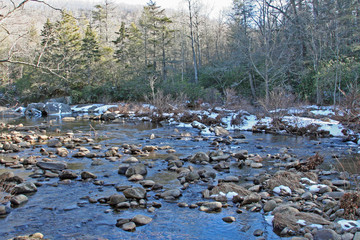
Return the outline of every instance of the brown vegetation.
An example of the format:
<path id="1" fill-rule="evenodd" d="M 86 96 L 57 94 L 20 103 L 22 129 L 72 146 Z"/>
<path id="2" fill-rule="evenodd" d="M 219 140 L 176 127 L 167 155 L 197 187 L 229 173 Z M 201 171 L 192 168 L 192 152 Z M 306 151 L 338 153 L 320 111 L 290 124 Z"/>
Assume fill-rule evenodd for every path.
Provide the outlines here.
<path id="1" fill-rule="evenodd" d="M 292 190 L 303 188 L 303 186 L 300 182 L 300 176 L 297 174 L 292 172 L 286 171 L 277 171 L 279 172 L 275 173 L 273 177 L 268 180 L 267 184 L 266 184 L 269 189 L 272 189 L 278 186 L 282 185 L 287 186 Z"/>
<path id="2" fill-rule="evenodd" d="M 345 193 L 340 200 L 340 208 L 344 209 L 345 210 L 344 214 L 344 218 L 348 219 L 352 219 L 355 220 L 356 218 L 355 219 L 356 212 L 359 207 L 360 203 L 360 196 L 358 192 L 348 192 L 350 193 Z"/>
<path id="3" fill-rule="evenodd" d="M 322 164 L 325 158 L 318 153 L 315 154 L 315 155 L 308 158 L 305 162 L 301 163 L 300 164 L 300 165 L 295 168 L 300 171 L 305 172 L 312 170 L 315 170 L 318 166 Z"/>

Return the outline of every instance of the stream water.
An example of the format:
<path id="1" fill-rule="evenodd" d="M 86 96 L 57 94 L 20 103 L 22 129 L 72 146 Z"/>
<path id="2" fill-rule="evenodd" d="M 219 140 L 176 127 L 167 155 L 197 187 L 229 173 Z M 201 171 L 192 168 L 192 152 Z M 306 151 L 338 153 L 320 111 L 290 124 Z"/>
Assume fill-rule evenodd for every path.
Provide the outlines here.
<path id="1" fill-rule="evenodd" d="M 0 219 L 0 239 L 8 239 L 15 236 L 40 232 L 50 239 L 186 239 L 256 239 L 252 233 L 258 229 L 263 229 L 265 239 L 281 239 L 266 221 L 263 213 L 250 212 L 236 213 L 236 206 L 231 206 L 218 213 L 207 213 L 194 209 L 177 207 L 177 202 L 195 203 L 204 200 L 200 192 L 207 188 L 209 184 L 216 184 L 216 179 L 223 178 L 228 175 L 235 175 L 243 179 L 247 176 L 264 171 L 276 170 L 272 165 L 278 160 L 272 160 L 265 163 L 262 169 L 252 169 L 248 167 L 240 169 L 233 164 L 229 171 L 219 171 L 213 183 L 201 182 L 194 184 L 182 192 L 182 196 L 176 203 L 154 198 L 155 192 L 149 191 L 148 202 L 161 202 L 162 206 L 153 213 L 148 212 L 143 208 L 132 208 L 121 211 L 115 211 L 110 206 L 97 203 L 92 205 L 84 197 L 88 196 L 97 199 L 117 193 L 114 185 L 127 185 L 138 186 L 137 182 L 129 182 L 126 177 L 117 173 L 119 163 L 101 159 L 102 165 L 93 166 L 90 158 L 71 158 L 71 152 L 68 157 L 57 159 L 69 162 L 69 168 L 77 172 L 88 171 L 97 175 L 99 180 L 103 180 L 105 185 L 99 186 L 92 183 L 75 180 L 68 184 L 58 183 L 59 179 L 37 179 L 43 184 L 34 195 L 29 196 L 29 200 L 26 204 L 15 209 L 5 218 Z M 171 135 L 187 132 L 194 136 L 199 134 L 198 129 L 176 128 L 176 126 L 161 126 L 146 122 L 134 122 L 100 123 L 84 121 L 65 122 L 55 119 L 55 125 L 46 131 L 52 135 L 57 127 L 64 133 L 71 129 L 77 136 L 90 135 L 103 148 L 97 152 L 103 152 L 112 146 L 122 147 L 122 143 L 163 146 L 168 145 L 177 151 L 174 153 L 182 159 L 200 151 L 213 151 L 214 147 L 210 144 L 214 137 L 210 136 L 208 140 L 195 142 L 193 138 L 177 138 Z M 294 154 L 303 159 L 313 155 L 316 151 L 325 156 L 325 161 L 322 167 L 326 169 L 336 168 L 337 163 L 331 155 L 338 155 L 342 159 L 349 159 L 341 166 L 351 166 L 351 162 L 356 161 L 353 154 L 358 151 L 357 146 L 349 143 L 345 143 L 338 139 L 312 139 L 301 137 L 245 132 L 241 132 L 246 138 L 235 144 L 217 146 L 224 151 L 246 149 L 249 153 L 263 155 L 270 154 L 276 154 L 283 148 L 289 148 L 289 153 Z M 138 159 L 148 162 L 151 166 L 145 179 L 150 179 L 163 185 L 165 189 L 182 188 L 173 172 L 167 171 L 167 164 L 164 159 L 169 155 L 165 150 L 160 150 L 147 157 Z M 131 218 L 137 214 L 142 214 L 154 218 L 150 224 L 137 228 L 135 232 L 126 232 L 115 226 L 117 218 Z M 46 146 L 26 149 L 17 154 L 21 157 L 31 156 L 41 156 L 39 152 L 40 147 L 44 147 L 52 151 Z M 12 122 L 17 123 L 21 122 L 25 125 L 38 125 L 51 119 L 20 119 Z M 7 169 L 28 178 L 31 171 Z M 221 219 L 227 216 L 234 216 L 237 220 L 232 223 L 226 223 Z M 213 170 L 211 165 L 194 165 L 195 170 L 205 168 Z M 151 141 L 149 137 L 153 133 L 157 137 Z M 0 165 L 0 173 L 6 170 Z M 82 146 L 92 149 L 87 143 Z M 239 134 L 232 131 L 231 135 Z M 190 164 L 185 161 L 185 167 Z"/>

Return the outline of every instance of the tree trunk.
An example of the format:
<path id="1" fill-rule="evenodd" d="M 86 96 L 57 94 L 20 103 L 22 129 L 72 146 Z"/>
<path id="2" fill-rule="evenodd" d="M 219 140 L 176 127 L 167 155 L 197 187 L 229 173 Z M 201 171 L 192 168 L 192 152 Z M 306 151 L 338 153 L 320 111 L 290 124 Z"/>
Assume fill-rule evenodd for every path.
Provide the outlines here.
<path id="1" fill-rule="evenodd" d="M 191 0 L 188 0 L 189 14 L 189 19 L 190 33 L 191 43 L 193 58 L 194 76 L 195 83 L 198 84 L 198 73 L 197 60 L 194 43 L 193 23 L 192 10 L 191 4 Z"/>

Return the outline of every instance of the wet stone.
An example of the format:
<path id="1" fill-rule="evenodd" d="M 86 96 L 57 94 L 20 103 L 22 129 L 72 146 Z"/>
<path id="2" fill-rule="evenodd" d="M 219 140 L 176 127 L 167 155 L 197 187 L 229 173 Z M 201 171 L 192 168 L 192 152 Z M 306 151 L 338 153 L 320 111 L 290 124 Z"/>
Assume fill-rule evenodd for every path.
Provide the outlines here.
<path id="1" fill-rule="evenodd" d="M 133 222 L 129 222 L 127 223 L 126 223 L 121 226 L 124 231 L 128 231 L 132 232 L 136 230 L 136 224 Z"/>
<path id="2" fill-rule="evenodd" d="M 153 219 L 150 217 L 143 215 L 138 215 L 134 216 L 131 220 L 133 222 L 138 226 L 142 226 L 150 223 Z"/>
<path id="3" fill-rule="evenodd" d="M 222 219 L 224 222 L 231 223 L 236 221 L 235 217 L 229 216 L 227 217 L 223 217 Z"/>

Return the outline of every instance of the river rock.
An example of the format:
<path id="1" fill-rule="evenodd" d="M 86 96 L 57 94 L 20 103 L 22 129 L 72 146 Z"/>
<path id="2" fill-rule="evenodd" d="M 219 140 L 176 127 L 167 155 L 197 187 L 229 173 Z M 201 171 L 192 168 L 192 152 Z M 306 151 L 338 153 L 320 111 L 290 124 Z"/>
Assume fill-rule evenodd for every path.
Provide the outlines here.
<path id="1" fill-rule="evenodd" d="M 199 209 L 200 211 L 209 212 L 216 212 L 221 211 L 222 207 L 222 203 L 220 202 L 203 202 Z"/>
<path id="2" fill-rule="evenodd" d="M 14 205 L 20 205 L 28 201 L 28 197 L 22 194 L 18 194 L 20 195 L 17 195 L 11 198 L 10 202 Z"/>
<path id="3" fill-rule="evenodd" d="M 126 171 L 125 174 L 126 177 L 129 177 L 133 175 L 138 174 L 143 175 L 143 176 L 147 174 L 147 169 L 145 165 L 141 163 L 134 166 L 130 166 Z"/>
<path id="4" fill-rule="evenodd" d="M 112 121 L 116 119 L 116 114 L 112 112 L 107 112 L 103 114 L 102 114 L 100 118 L 101 120 L 106 121 Z"/>
<path id="5" fill-rule="evenodd" d="M 239 177 L 235 176 L 227 176 L 222 180 L 225 182 L 239 182 Z"/>
<path id="6" fill-rule="evenodd" d="M 62 180 L 69 179 L 76 179 L 78 177 L 76 173 L 72 171 L 68 170 L 64 170 L 59 174 L 59 178 Z"/>
<path id="7" fill-rule="evenodd" d="M 320 229 L 322 230 L 318 230 L 314 235 L 314 240 L 341 240 L 341 236 L 337 234 L 334 230 L 330 229 Z"/>
<path id="8" fill-rule="evenodd" d="M 246 160 L 248 157 L 248 150 L 239 150 L 241 151 L 236 151 L 238 152 L 234 153 L 234 157 L 240 160 Z"/>
<path id="9" fill-rule="evenodd" d="M 30 182 L 25 182 L 20 184 L 19 184 L 14 187 L 14 193 L 19 194 L 28 193 L 32 193 L 37 191 L 37 188 L 34 183 Z"/>
<path id="10" fill-rule="evenodd" d="M 66 157 L 69 153 L 69 151 L 65 148 L 57 148 L 56 150 L 56 154 L 60 156 L 61 157 Z"/>
<path id="11" fill-rule="evenodd" d="M 126 197 L 124 195 L 120 194 L 114 194 L 110 196 L 109 200 L 108 204 L 109 202 L 109 205 L 114 206 L 120 203 L 127 201 Z"/>
<path id="12" fill-rule="evenodd" d="M 236 218 L 232 216 L 227 216 L 229 217 L 223 217 L 222 219 L 224 222 L 231 223 L 236 221 Z"/>
<path id="13" fill-rule="evenodd" d="M 118 227 L 122 227 L 125 223 L 129 223 L 130 221 L 130 219 L 120 218 L 121 219 L 117 219 L 116 227 L 117 226 Z"/>
<path id="14" fill-rule="evenodd" d="M 59 139 L 50 139 L 47 144 L 48 147 L 55 148 L 59 148 L 63 146 L 61 145 L 63 145 Z"/>
<path id="15" fill-rule="evenodd" d="M 140 187 L 136 187 L 132 188 L 128 188 L 123 191 L 124 195 L 128 198 L 142 199 L 146 198 L 146 190 L 144 188 Z"/>
<path id="16" fill-rule="evenodd" d="M 13 178 L 15 176 L 13 172 L 5 172 L 1 174 L 0 175 L 0 181 L 4 180 L 5 181 L 8 179 Z"/>
<path id="17" fill-rule="evenodd" d="M 250 193 L 252 194 L 248 195 L 244 198 L 243 204 L 246 205 L 244 204 L 256 203 L 260 201 L 261 200 L 261 196 L 260 195 L 255 193 Z"/>
<path id="18" fill-rule="evenodd" d="M 44 170 L 52 170 L 59 171 L 63 170 L 67 168 L 67 164 L 64 162 L 45 162 L 41 161 L 36 163 L 36 166 Z"/>
<path id="19" fill-rule="evenodd" d="M 156 183 L 152 180 L 144 180 L 140 182 L 141 185 L 146 188 L 150 188 L 154 186 L 155 184 Z"/>
<path id="20" fill-rule="evenodd" d="M 332 180 L 331 183 L 335 186 L 346 188 L 349 188 L 350 186 L 350 181 L 346 180 Z"/>
<path id="21" fill-rule="evenodd" d="M 24 113 L 28 116 L 43 116 L 45 105 L 44 103 L 30 103 L 26 108 Z"/>
<path id="22" fill-rule="evenodd" d="M 302 222 L 298 220 L 302 220 L 305 221 L 307 225 L 316 224 L 326 225 L 330 225 L 332 223 L 330 222 L 319 215 L 313 213 L 301 212 L 293 207 L 284 205 L 275 208 L 273 211 L 274 216 L 273 221 L 273 226 L 275 231 L 279 231 L 280 232 L 284 230 L 284 229 L 288 229 L 292 231 L 298 231 L 301 227 L 300 223 Z"/>
<path id="23" fill-rule="evenodd" d="M 144 179 L 145 178 L 141 175 L 139 174 L 135 174 L 131 176 L 127 179 L 130 181 L 136 181 L 134 182 L 139 181 L 140 181 Z"/>
<path id="24" fill-rule="evenodd" d="M 136 224 L 133 222 L 129 222 L 124 224 L 123 223 L 122 228 L 125 232 L 126 231 L 132 232 L 136 230 Z"/>
<path id="25" fill-rule="evenodd" d="M 274 200 L 270 200 L 265 203 L 263 208 L 264 212 L 269 212 L 275 209 L 277 205 L 276 201 Z"/>
<path id="26" fill-rule="evenodd" d="M 203 152 L 199 152 L 190 157 L 190 162 L 194 163 L 199 162 L 209 162 L 210 158 L 209 157 L 206 153 Z"/>
<path id="27" fill-rule="evenodd" d="M 10 213 L 10 208 L 4 205 L 0 205 L 0 216 L 2 216 L 6 215 Z"/>
<path id="28" fill-rule="evenodd" d="M 216 136 L 227 136 L 229 135 L 229 131 L 223 128 L 224 127 L 217 126 L 215 127 L 214 128 L 214 132 Z"/>
<path id="29" fill-rule="evenodd" d="M 228 160 L 231 156 L 228 154 L 221 154 L 223 155 L 211 156 L 211 160 L 214 161 L 224 161 Z"/>
<path id="30" fill-rule="evenodd" d="M 131 220 L 133 222 L 138 226 L 142 226 L 148 224 L 152 221 L 152 218 L 144 215 L 138 215 L 134 216 Z"/>
<path id="31" fill-rule="evenodd" d="M 250 167 L 255 168 L 262 168 L 263 166 L 263 164 L 259 162 L 252 162 L 250 165 Z"/>
<path id="32" fill-rule="evenodd" d="M 130 165 L 128 164 L 120 164 L 118 171 L 119 174 L 124 175 L 125 175 L 126 171 L 129 169 Z"/>
<path id="33" fill-rule="evenodd" d="M 180 190 L 178 189 L 170 189 L 172 190 L 168 190 L 160 194 L 160 197 L 166 199 L 174 199 L 178 198 L 182 195 Z"/>
<path id="34" fill-rule="evenodd" d="M 200 175 L 196 172 L 190 172 L 186 175 L 185 180 L 189 182 L 194 182 L 192 181 L 198 180 L 200 179 Z"/>
<path id="35" fill-rule="evenodd" d="M 230 167 L 230 163 L 228 162 L 222 161 L 220 162 L 213 167 L 214 169 L 218 170 L 229 169 Z"/>
<path id="36" fill-rule="evenodd" d="M 43 116 L 52 115 L 58 115 L 71 114 L 72 112 L 71 108 L 68 104 L 56 102 L 47 102 L 44 107 L 43 114 Z"/>
<path id="37" fill-rule="evenodd" d="M 3 144 L 3 149 L 7 151 L 19 152 L 20 151 L 20 147 L 16 144 L 10 143 L 8 143 L 7 142 Z"/>
<path id="38" fill-rule="evenodd" d="M 97 177 L 96 175 L 90 172 L 85 171 L 81 173 L 81 178 L 85 180 L 88 179 L 96 179 Z"/>

